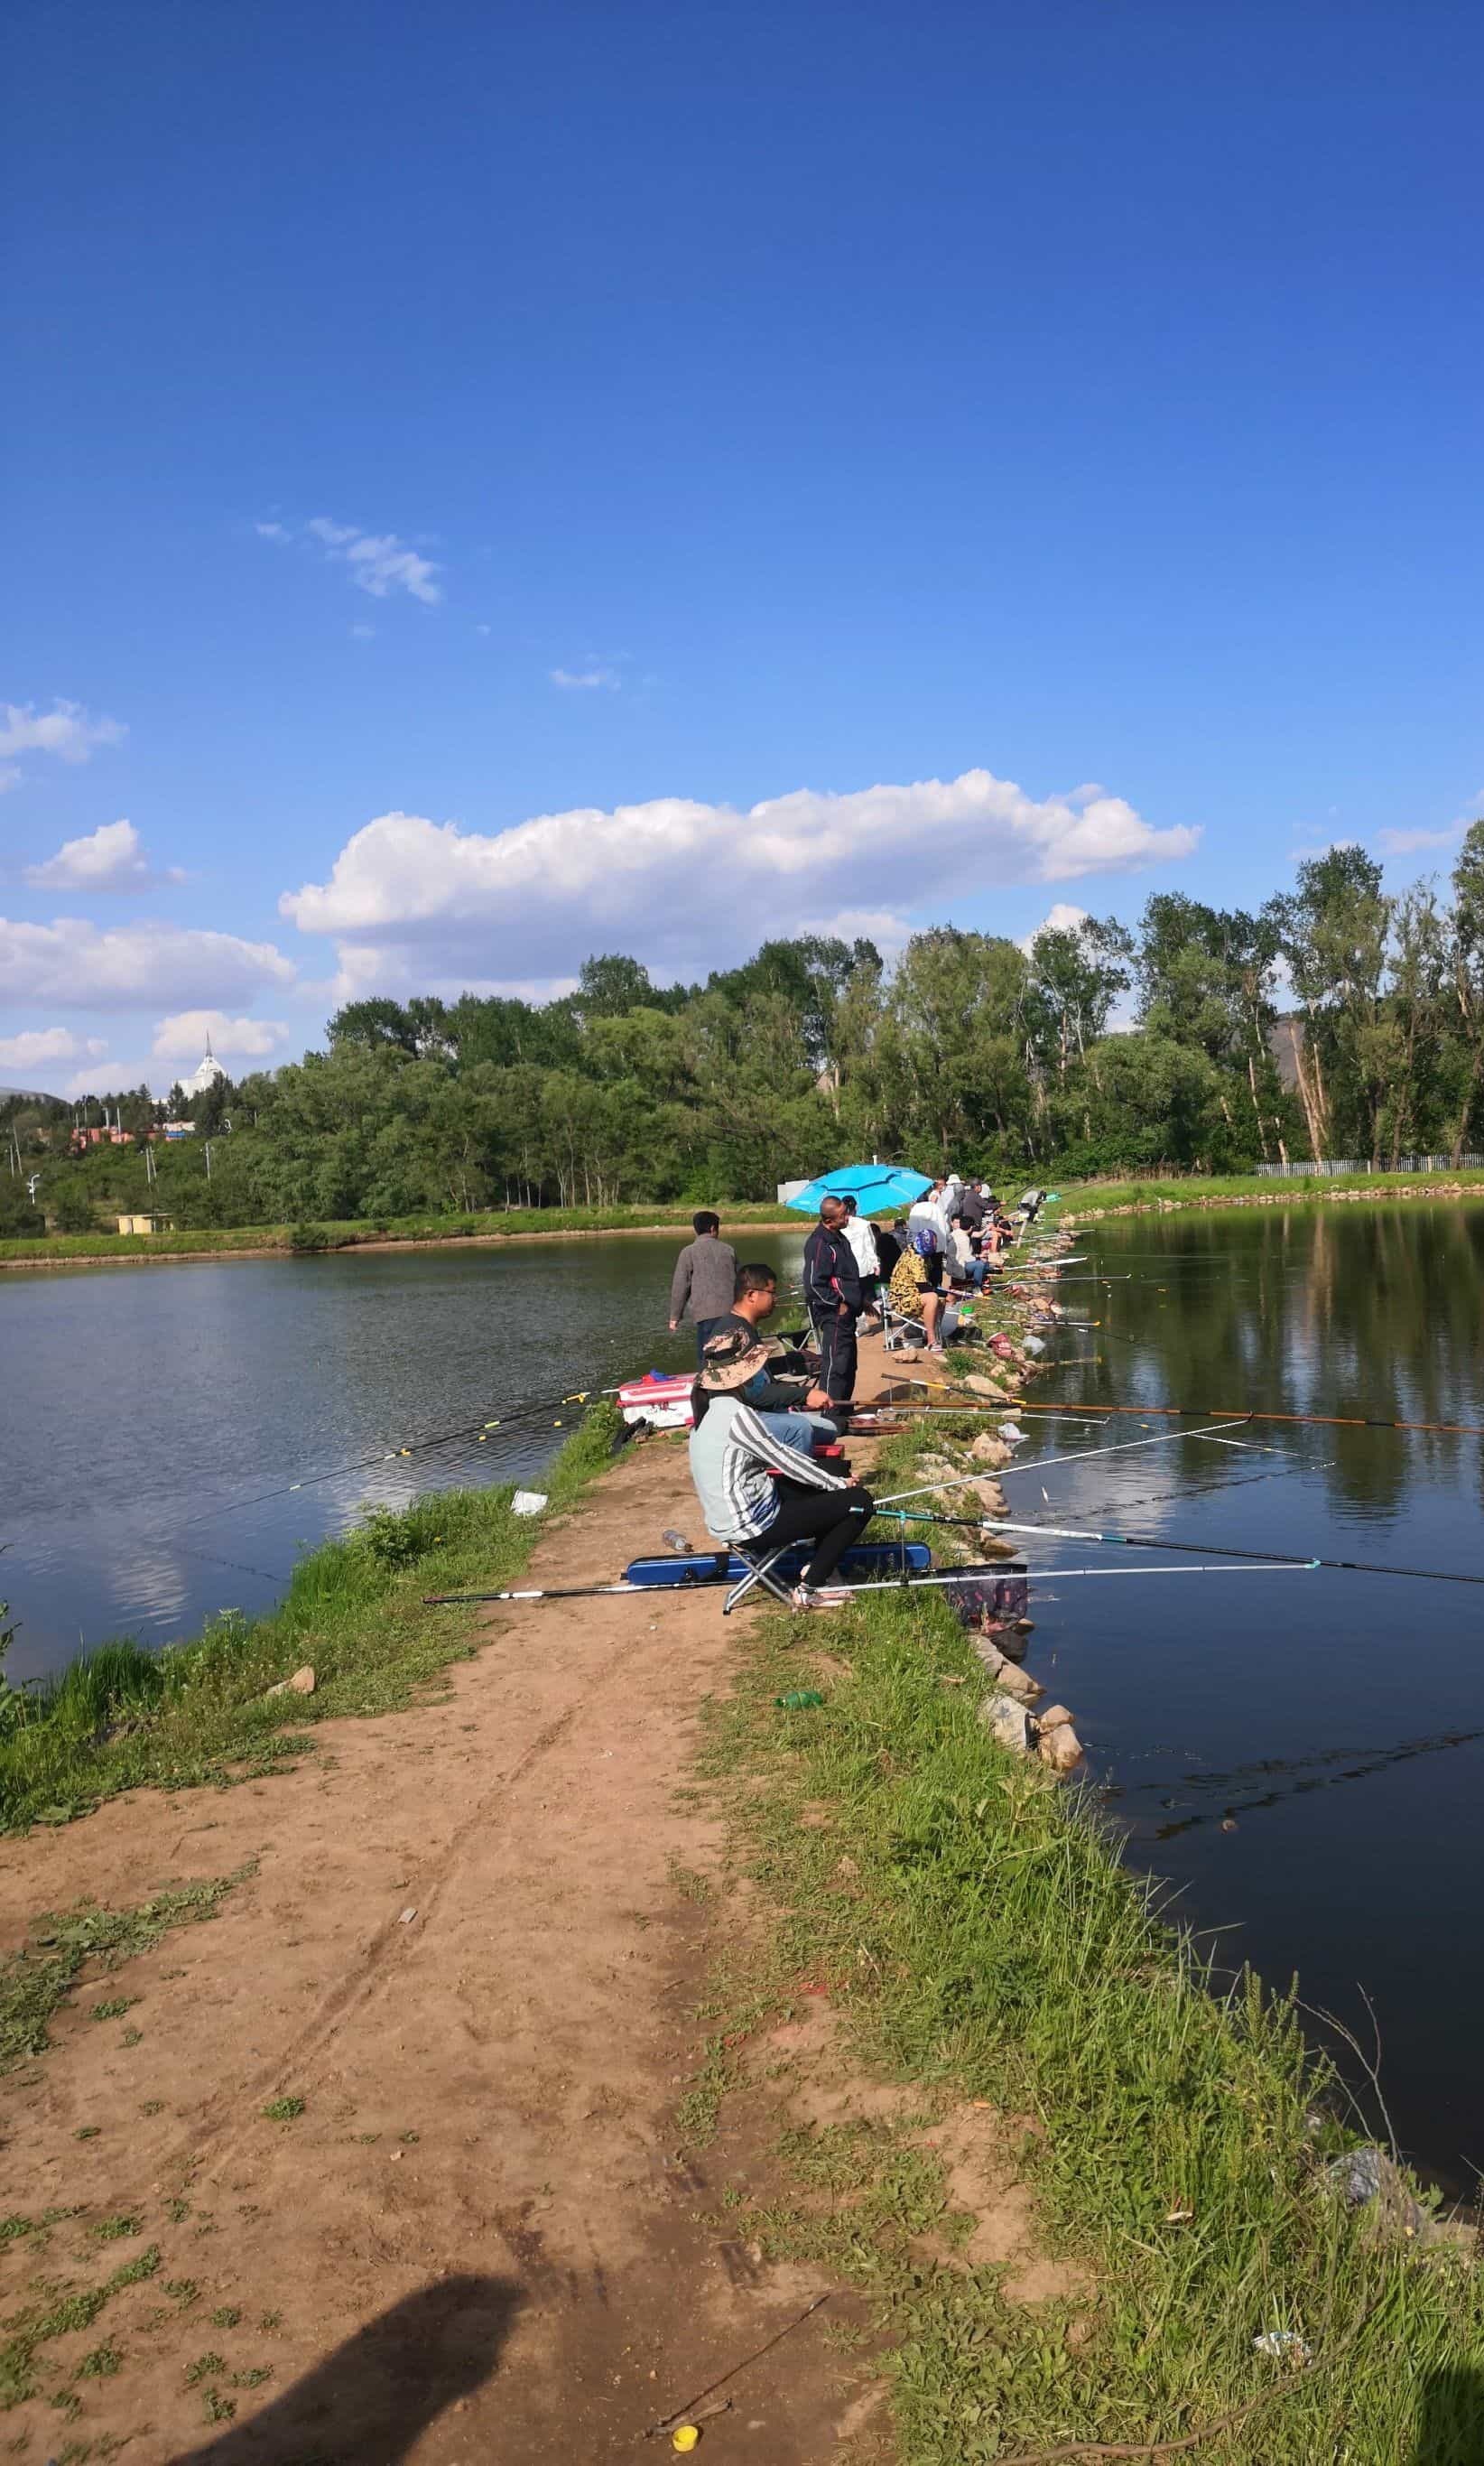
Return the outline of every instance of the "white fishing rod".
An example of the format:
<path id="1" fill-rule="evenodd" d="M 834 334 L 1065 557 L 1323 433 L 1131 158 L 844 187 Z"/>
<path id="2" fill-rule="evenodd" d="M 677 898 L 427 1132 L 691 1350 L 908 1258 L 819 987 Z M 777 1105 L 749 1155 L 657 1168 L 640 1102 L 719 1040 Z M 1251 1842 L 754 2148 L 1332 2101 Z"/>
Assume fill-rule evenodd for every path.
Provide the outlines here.
<path id="1" fill-rule="evenodd" d="M 1167 1443 L 1177 1437 L 1200 1438 L 1210 1435 L 1223 1425 L 1214 1423 L 1205 1428 L 1187 1432 L 1163 1433 L 1154 1438 L 1121 1444 L 1112 1448 L 1084 1449 L 1048 1458 L 1037 1458 L 1019 1466 L 1007 1466 L 994 1477 L 1001 1478 L 1009 1473 L 1047 1469 L 1055 1466 L 1109 1457 Z M 898 1504 L 903 1500 L 948 1490 L 989 1477 L 988 1468 L 957 1478 L 927 1483 L 905 1492 L 893 1494 L 875 1503 L 882 1508 Z"/>

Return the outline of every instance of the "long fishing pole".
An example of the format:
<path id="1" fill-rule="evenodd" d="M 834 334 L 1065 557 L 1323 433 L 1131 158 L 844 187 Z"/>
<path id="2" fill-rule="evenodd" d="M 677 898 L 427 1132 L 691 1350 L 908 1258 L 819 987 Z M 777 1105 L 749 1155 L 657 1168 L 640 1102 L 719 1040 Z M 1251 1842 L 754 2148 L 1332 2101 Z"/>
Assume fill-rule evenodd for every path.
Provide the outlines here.
<path id="1" fill-rule="evenodd" d="M 1284 1560 L 1261 1564 L 1214 1562 L 1187 1567 L 1105 1567 L 1031 1569 L 1004 1559 L 939 1573 L 820 1587 L 830 1593 L 850 1595 L 947 1587 L 986 1579 L 1023 1578 L 1029 1581 L 1058 1581 L 1064 1579 L 1124 1577 L 1309 1572 L 1318 1562 Z M 424 1605 L 490 1604 L 581 1600 L 602 1597 L 642 1597 L 651 1603 L 694 1598 L 697 1587 L 663 1588 L 620 1582 L 560 1588 L 531 1588 L 422 1597 Z"/>
<path id="2" fill-rule="evenodd" d="M 1208 1413 L 1215 1419 L 1302 1426 L 1340 1427 L 1454 1435 L 1484 1436 L 1484 1425 L 1378 1417 L 1301 1414 L 1266 1411 L 1255 1408 L 1177 1407 L 1166 1404 L 1119 1404 L 1081 1402 L 1078 1410 L 1089 1415 L 1117 1415 L 1140 1418 L 1196 1418 Z M 1018 1396 L 1006 1401 L 1018 1411 L 1045 1413 L 1052 1409 Z M 895 1410 L 953 1409 L 903 1406 Z"/>
<path id="3" fill-rule="evenodd" d="M 1187 1433 L 1165 1433 L 1154 1438 L 1104 1447 L 1088 1448 L 1048 1458 L 1032 1459 L 1021 1466 L 1007 1466 L 1001 1469 L 1004 1475 L 1034 1469 L 1040 1471 L 1057 1466 L 1094 1459 L 1101 1459 L 1171 1442 L 1182 1437 L 1201 1437 L 1208 1434 L 1205 1429 Z M 951 1480 L 931 1482 L 904 1492 L 893 1494 L 878 1502 L 878 1506 L 891 1506 L 905 1500 L 961 1486 L 985 1477 L 982 1470 Z"/>
<path id="4" fill-rule="evenodd" d="M 1038 1535 L 1115 1546 L 1142 1547 L 1184 1554 L 1198 1553 L 1218 1545 L 1229 1558 L 1270 1564 L 1379 1574 L 1417 1580 L 1484 1585 L 1484 1576 L 1404 1565 L 1242 1549 L 1237 1545 L 1194 1543 L 1118 1532 L 1100 1532 L 986 1516 L 981 1531 Z"/>
<path id="5" fill-rule="evenodd" d="M 560 1398 L 516 1409 L 500 1417 L 472 1423 L 402 1446 L 378 1451 L 241 1499 L 226 1499 L 182 1521 L 183 1527 L 231 1513 L 234 1513 L 351 1473 L 405 1459 L 469 1438 L 482 1444 L 488 1433 L 547 1414 L 559 1406 L 582 1405 L 618 1392 L 617 1387 L 574 1392 Z"/>

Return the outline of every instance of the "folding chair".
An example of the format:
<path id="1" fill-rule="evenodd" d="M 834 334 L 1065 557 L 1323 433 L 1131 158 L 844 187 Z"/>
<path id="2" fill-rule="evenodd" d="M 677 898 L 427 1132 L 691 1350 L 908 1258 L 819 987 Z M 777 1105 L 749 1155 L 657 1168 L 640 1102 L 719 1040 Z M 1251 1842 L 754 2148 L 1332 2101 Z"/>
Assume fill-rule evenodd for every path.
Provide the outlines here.
<path id="1" fill-rule="evenodd" d="M 786 1607 L 791 1604 L 791 1587 L 773 1573 L 779 1562 L 798 1548 L 797 1540 L 768 1544 L 764 1536 L 758 1545 L 750 1546 L 744 1541 L 734 1541 L 729 1545 L 732 1552 L 745 1562 L 747 1573 L 728 1590 L 722 1604 L 722 1617 L 730 1615 L 753 1589 L 760 1586 Z"/>

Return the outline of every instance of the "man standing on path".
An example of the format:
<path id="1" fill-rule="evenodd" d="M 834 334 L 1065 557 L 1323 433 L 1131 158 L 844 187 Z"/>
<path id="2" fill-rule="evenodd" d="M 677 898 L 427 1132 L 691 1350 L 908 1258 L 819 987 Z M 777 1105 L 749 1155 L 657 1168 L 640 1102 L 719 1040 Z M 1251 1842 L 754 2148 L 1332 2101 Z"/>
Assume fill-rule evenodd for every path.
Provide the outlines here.
<path id="1" fill-rule="evenodd" d="M 720 1218 L 711 1211 L 698 1211 L 692 1219 L 696 1239 L 678 1254 L 671 1288 L 669 1327 L 674 1334 L 686 1314 L 694 1320 L 697 1332 L 698 1363 L 703 1361 L 705 1346 L 720 1321 L 732 1311 L 738 1263 L 733 1249 L 720 1240 Z"/>
<path id="2" fill-rule="evenodd" d="M 806 1243 L 804 1256 L 804 1292 L 806 1304 L 820 1338 L 821 1379 L 832 1402 L 848 1402 L 853 1395 L 857 1361 L 856 1322 L 865 1299 L 854 1256 L 845 1232 L 846 1211 L 840 1199 L 829 1195 L 821 1202 L 818 1222 Z"/>

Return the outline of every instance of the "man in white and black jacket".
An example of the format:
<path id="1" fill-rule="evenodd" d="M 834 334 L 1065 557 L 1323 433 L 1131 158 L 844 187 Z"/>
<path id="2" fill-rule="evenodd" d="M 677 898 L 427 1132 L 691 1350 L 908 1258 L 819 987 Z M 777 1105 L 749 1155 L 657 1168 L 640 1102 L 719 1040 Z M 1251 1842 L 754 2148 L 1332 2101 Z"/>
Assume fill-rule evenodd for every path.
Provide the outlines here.
<path id="1" fill-rule="evenodd" d="M 840 1199 L 829 1195 L 821 1202 L 818 1222 L 805 1244 L 803 1275 L 805 1303 L 818 1334 L 821 1358 L 820 1377 L 832 1403 L 849 1401 L 853 1398 L 857 1367 L 856 1324 L 866 1299 L 856 1260 L 845 1229 L 847 1213 Z"/>

